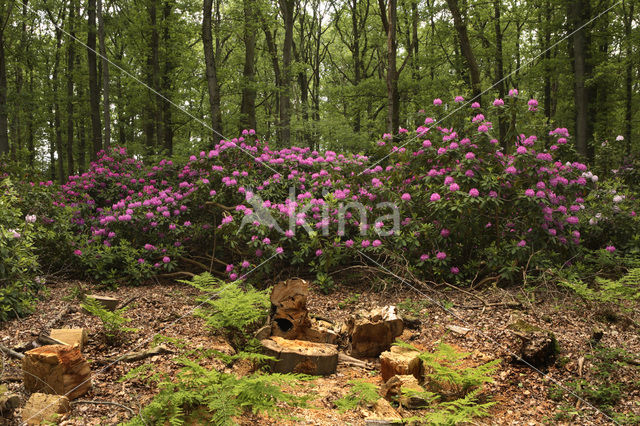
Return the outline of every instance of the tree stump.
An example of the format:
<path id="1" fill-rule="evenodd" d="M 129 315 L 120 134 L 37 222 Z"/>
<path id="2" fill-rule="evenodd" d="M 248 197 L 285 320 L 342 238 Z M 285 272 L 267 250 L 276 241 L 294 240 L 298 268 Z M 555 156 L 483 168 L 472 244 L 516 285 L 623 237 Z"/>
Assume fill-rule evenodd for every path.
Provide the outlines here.
<path id="1" fill-rule="evenodd" d="M 365 426 L 390 426 L 402 424 L 402 417 L 391 405 L 386 399 L 382 398 L 375 402 L 372 408 L 373 414 L 369 415 L 365 420 Z"/>
<path id="2" fill-rule="evenodd" d="M 420 382 L 424 372 L 422 360 L 418 356 L 420 352 L 412 349 L 399 346 L 391 346 L 390 350 L 383 352 L 380 356 L 380 370 L 382 378 L 385 382 L 395 375 L 412 375 Z"/>
<path id="3" fill-rule="evenodd" d="M 327 343 L 334 344 L 337 339 L 337 334 L 318 325 L 316 320 L 316 327 L 309 316 L 308 310 L 306 305 L 309 293 L 309 283 L 301 279 L 288 279 L 288 280 L 280 282 L 273 288 L 270 299 L 272 304 L 270 317 L 271 321 L 270 336 L 277 336 L 292 340 L 297 339 L 320 343 Z"/>
<path id="4" fill-rule="evenodd" d="M 306 304 L 309 292 L 308 282 L 301 279 L 290 279 L 275 284 L 270 298 L 272 306 L 271 314 L 272 326 L 271 334 L 289 339 L 297 339 L 304 335 L 311 325 Z"/>
<path id="5" fill-rule="evenodd" d="M 22 411 L 23 421 L 28 425 L 39 425 L 43 423 L 56 423 L 60 420 L 61 416 L 69 412 L 71 408 L 69 400 L 66 396 L 51 395 L 40 393 L 33 393 Z"/>
<path id="6" fill-rule="evenodd" d="M 385 398 L 390 399 L 396 399 L 401 406 L 411 409 L 421 408 L 428 405 L 427 401 L 419 394 L 425 391 L 423 387 L 419 385 L 418 380 L 412 375 L 396 375 L 387 381 L 382 387 L 381 391 Z"/>
<path id="7" fill-rule="evenodd" d="M 39 392 L 51 394 L 65 395 L 70 399 L 74 399 L 88 392 L 91 387 L 91 372 L 89 364 L 83 358 L 79 348 L 65 345 L 48 345 L 26 352 L 22 364 L 24 375 L 24 385 L 26 390 L 30 392 Z"/>
<path id="8" fill-rule="evenodd" d="M 0 416 L 4 417 L 8 417 L 9 413 L 11 412 L 20 405 L 20 397 L 16 394 L 9 391 L 5 385 L 0 385 Z"/>
<path id="9" fill-rule="evenodd" d="M 265 339 L 261 341 L 265 354 L 276 358 L 276 361 L 268 362 L 272 372 L 281 373 L 302 373 L 312 375 L 326 375 L 333 374 L 336 370 L 338 359 L 337 346 L 324 343 L 319 343 L 300 340 L 289 340 L 278 336 L 274 336 L 269 339 Z"/>
<path id="10" fill-rule="evenodd" d="M 90 298 L 95 300 L 105 309 L 111 311 L 115 311 L 120 301 L 119 299 L 107 296 L 97 295 L 93 294 L 91 295 L 87 295 L 86 298 Z"/>
<path id="11" fill-rule="evenodd" d="M 536 367 L 543 367 L 554 363 L 558 352 L 558 344 L 553 333 L 542 329 L 523 320 L 520 320 L 508 325 L 508 329 L 521 340 L 519 351 L 520 357 L 526 362 Z"/>
<path id="12" fill-rule="evenodd" d="M 62 342 L 67 345 L 73 346 L 77 344 L 81 351 L 88 340 L 87 331 L 83 328 L 79 329 L 52 329 L 49 335 L 52 338 Z"/>
<path id="13" fill-rule="evenodd" d="M 350 354 L 355 357 L 377 357 L 383 352 L 389 350 L 394 339 L 402 334 L 403 328 L 403 321 L 397 315 L 395 306 L 386 306 L 368 311 L 362 310 L 349 318 L 346 324 L 347 331 L 350 337 Z"/>

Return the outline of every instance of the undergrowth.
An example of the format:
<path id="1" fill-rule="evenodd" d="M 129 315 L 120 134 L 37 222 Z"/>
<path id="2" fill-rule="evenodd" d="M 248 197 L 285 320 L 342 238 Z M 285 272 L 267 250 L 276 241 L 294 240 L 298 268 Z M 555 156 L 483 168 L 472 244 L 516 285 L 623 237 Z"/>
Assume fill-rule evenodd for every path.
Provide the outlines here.
<path id="1" fill-rule="evenodd" d="M 235 418 L 247 412 L 263 413 L 282 418 L 291 407 L 304 406 L 310 397 L 293 395 L 282 390 L 283 385 L 292 386 L 309 377 L 295 374 L 269 374 L 257 373 L 244 377 L 237 377 L 233 374 L 229 374 L 206 368 L 196 362 L 181 358 L 182 369 L 178 371 L 175 379 L 159 374 L 152 375 L 149 380 L 156 381 L 159 391 L 150 404 L 143 408 L 139 417 L 133 418 L 127 425 L 132 426 L 155 424 L 169 424 L 173 425 L 190 424 L 236 425 Z M 149 368 L 142 368 L 139 373 L 148 372 Z M 131 378 L 136 374 L 127 376 Z"/>
<path id="2" fill-rule="evenodd" d="M 239 282 L 226 283 L 208 273 L 196 276 L 190 281 L 182 281 L 205 293 L 196 299 L 202 306 L 194 311 L 195 315 L 204 319 L 208 327 L 213 331 L 222 333 L 236 350 L 244 350 L 255 346 L 252 336 L 252 332 L 263 323 L 267 316 L 270 305 L 269 295 L 270 289 L 260 291 L 248 285 L 241 287 Z"/>
<path id="3" fill-rule="evenodd" d="M 123 315 L 129 307 L 125 307 L 112 311 L 106 309 L 95 299 L 87 297 L 81 305 L 81 307 L 88 311 L 91 314 L 99 318 L 103 325 L 104 333 L 108 344 L 114 344 L 122 340 L 126 333 L 130 333 L 138 331 L 137 329 L 124 326 L 132 320 L 123 316 Z"/>

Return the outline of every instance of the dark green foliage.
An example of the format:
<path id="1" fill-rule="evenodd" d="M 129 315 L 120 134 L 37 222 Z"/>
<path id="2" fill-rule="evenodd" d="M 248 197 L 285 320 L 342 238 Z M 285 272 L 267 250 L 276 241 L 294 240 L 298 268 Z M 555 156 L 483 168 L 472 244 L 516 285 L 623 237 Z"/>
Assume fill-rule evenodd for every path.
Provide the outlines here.
<path id="1" fill-rule="evenodd" d="M 183 359 L 179 362 L 184 366 L 173 380 L 168 377 L 155 377 L 159 391 L 151 403 L 142 410 L 139 417 L 132 419 L 127 425 L 163 424 L 167 423 L 172 425 L 189 424 L 235 425 L 234 418 L 242 415 L 245 411 L 279 416 L 285 414 L 289 407 L 304 405 L 308 398 L 293 395 L 282 390 L 281 386 L 294 386 L 306 376 L 287 374 L 268 374 L 255 373 L 246 377 L 239 378 L 232 374 L 228 374 L 208 369 L 192 361 Z M 139 370 L 142 374 L 146 368 Z"/>
<path id="2" fill-rule="evenodd" d="M 33 242 L 33 223 L 28 223 L 17 206 L 18 196 L 10 180 L 0 180 L 0 323 L 12 317 L 22 317 L 28 314 L 32 309 L 36 294 L 42 283 L 38 277 L 39 267 Z"/>

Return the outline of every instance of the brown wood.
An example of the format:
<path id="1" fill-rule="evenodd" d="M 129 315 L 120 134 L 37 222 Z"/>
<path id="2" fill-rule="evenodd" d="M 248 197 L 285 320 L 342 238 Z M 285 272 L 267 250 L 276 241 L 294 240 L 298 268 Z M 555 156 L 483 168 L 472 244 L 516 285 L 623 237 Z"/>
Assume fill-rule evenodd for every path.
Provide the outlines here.
<path id="1" fill-rule="evenodd" d="M 271 339 L 265 339 L 261 341 L 264 353 L 277 359 L 269 363 L 272 372 L 283 373 L 301 373 L 313 375 L 327 375 L 335 373 L 338 361 L 338 356 L 337 347 L 334 345 L 297 340 L 288 340 L 274 335 Z"/>
<path id="2" fill-rule="evenodd" d="M 382 377 L 385 382 L 395 375 L 413 375 L 419 381 L 421 380 L 424 372 L 422 360 L 418 356 L 420 352 L 412 349 L 399 346 L 392 346 L 389 351 L 385 351 L 380 356 L 380 372 Z"/>
<path id="3" fill-rule="evenodd" d="M 114 311 L 117 307 L 121 300 L 112 297 L 92 294 L 93 295 L 87 295 L 86 298 L 91 298 L 95 300 L 104 308 L 110 311 Z"/>
<path id="4" fill-rule="evenodd" d="M 88 340 L 87 330 L 83 328 L 78 329 L 52 329 L 49 337 L 55 341 L 56 341 L 56 344 L 61 344 L 73 346 L 77 344 L 81 351 Z"/>
<path id="5" fill-rule="evenodd" d="M 95 361 L 99 364 L 108 364 L 118 362 L 133 362 L 148 358 L 154 356 L 164 354 L 171 354 L 175 352 L 162 345 L 160 345 L 151 349 L 135 352 L 119 357 L 97 361 Z"/>
<path id="6" fill-rule="evenodd" d="M 307 308 L 306 305 L 309 292 L 309 286 L 307 281 L 300 279 L 291 279 L 277 283 L 274 287 L 271 294 L 272 313 L 271 317 L 272 325 L 272 335 L 292 339 L 301 338 L 311 326 Z"/>
<path id="7" fill-rule="evenodd" d="M 404 327 L 402 319 L 398 317 L 394 306 L 387 306 L 380 308 L 376 308 L 370 311 L 362 310 L 358 312 L 349 318 L 346 325 L 350 340 L 350 354 L 355 357 L 376 357 L 390 348 L 395 338 L 401 335 Z"/>
<path id="8" fill-rule="evenodd" d="M 420 386 L 417 379 L 412 375 L 395 375 L 382 386 L 381 393 L 389 400 L 397 399 L 400 406 L 412 409 L 424 407 L 427 403 L 424 398 L 407 392 L 414 392 L 419 393 L 424 392 L 424 388 Z"/>
<path id="9" fill-rule="evenodd" d="M 18 359 L 22 359 L 24 358 L 24 354 L 17 352 L 12 349 L 1 344 L 0 345 L 0 352 L 1 352 L 12 358 Z"/>
<path id="10" fill-rule="evenodd" d="M 61 416 L 71 411 L 69 399 L 64 396 L 39 393 L 33 393 L 29 399 L 22 412 L 22 420 L 28 425 L 36 425 L 52 423 L 56 423 L 60 420 Z"/>
<path id="11" fill-rule="evenodd" d="M 74 399 L 88 392 L 91 388 L 91 370 L 89 365 L 84 359 L 79 348 L 66 345 L 48 345 L 28 351 L 22 361 L 22 366 L 24 373 L 24 385 L 26 390 L 30 392 L 39 392 L 62 395 Z"/>
<path id="12" fill-rule="evenodd" d="M 7 387 L 3 385 L 0 385 L 0 415 L 5 416 L 12 411 L 20 405 L 20 397 L 16 394 L 8 391 Z"/>

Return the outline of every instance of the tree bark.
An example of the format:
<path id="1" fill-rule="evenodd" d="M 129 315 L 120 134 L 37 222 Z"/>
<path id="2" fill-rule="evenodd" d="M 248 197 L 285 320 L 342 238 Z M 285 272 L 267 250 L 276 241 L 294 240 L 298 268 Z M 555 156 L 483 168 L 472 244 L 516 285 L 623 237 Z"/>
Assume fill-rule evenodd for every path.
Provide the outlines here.
<path id="1" fill-rule="evenodd" d="M 397 39 L 396 35 L 397 17 L 397 0 L 388 0 L 387 37 L 387 71 L 386 76 L 387 98 L 387 111 L 386 126 L 387 132 L 393 135 L 399 130 L 399 102 L 397 60 Z"/>
<path id="2" fill-rule="evenodd" d="M 461 52 L 465 59 L 469 68 L 470 81 L 472 90 L 472 99 L 480 102 L 481 86 L 479 68 L 469 39 L 466 25 L 462 18 L 458 3 L 458 0 L 447 0 L 448 7 L 453 17 L 455 29 L 459 39 Z"/>
<path id="3" fill-rule="evenodd" d="M 551 5 L 549 0 L 546 0 L 544 4 L 544 27 L 543 32 L 544 36 L 543 38 L 544 42 L 542 48 L 544 52 L 544 113 L 547 120 L 551 120 L 551 77 L 550 66 L 551 52 L 550 48 L 551 42 L 551 20 L 552 14 Z"/>
<path id="4" fill-rule="evenodd" d="M 576 31 L 572 38 L 570 55 L 573 59 L 574 83 L 574 102 L 576 107 L 575 118 L 575 142 L 578 153 L 588 160 L 589 156 L 588 139 L 591 133 L 591 124 L 589 121 L 589 94 L 586 85 L 586 80 L 588 77 L 587 69 L 588 53 L 589 48 L 584 28 L 577 30 L 582 25 L 584 17 L 588 16 L 588 0 L 575 0 L 570 3 L 568 17 L 571 27 L 572 32 Z"/>
<path id="5" fill-rule="evenodd" d="M 10 150 L 8 135 L 8 122 L 7 99 L 7 76 L 5 50 L 5 30 L 11 15 L 11 11 L 13 6 L 13 2 L 10 2 L 7 11 L 2 14 L 3 21 L 0 24 L 0 156 L 8 154 Z"/>
<path id="6" fill-rule="evenodd" d="M 505 95 L 505 90 L 504 75 L 502 35 L 501 18 L 501 0 L 493 0 L 494 12 L 494 23 L 496 47 L 495 57 L 496 63 L 496 70 L 495 85 L 497 86 L 499 98 L 504 99 Z M 500 143 L 505 147 L 510 143 L 506 139 L 506 123 L 504 118 L 500 115 L 498 118 L 499 137 Z"/>
<path id="7" fill-rule="evenodd" d="M 216 59 L 213 45 L 212 26 L 212 21 L 211 17 L 212 13 L 213 0 L 204 0 L 202 30 L 202 36 L 204 53 L 207 84 L 208 89 L 211 126 L 214 132 L 222 135 L 222 123 L 220 101 L 220 89 L 218 81 Z"/>
<path id="8" fill-rule="evenodd" d="M 97 10 L 98 32 L 99 51 L 101 56 L 102 74 L 103 102 L 104 139 L 103 144 L 105 149 L 109 149 L 111 142 L 111 126 L 109 88 L 110 81 L 109 72 L 109 63 L 106 57 L 105 35 L 103 13 L 103 5 L 102 0 L 97 0 Z"/>
<path id="9" fill-rule="evenodd" d="M 97 154 L 102 148 L 102 142 L 100 116 L 100 96 L 98 84 L 96 48 L 96 0 L 88 0 L 88 33 L 87 44 L 89 80 L 89 95 L 90 113 L 92 132 L 92 142 L 91 159 L 94 160 L 97 158 Z"/>
<path id="10" fill-rule="evenodd" d="M 282 52 L 283 61 L 282 64 L 282 75 L 280 91 L 279 131 L 279 144 L 282 146 L 289 146 L 290 142 L 291 101 L 291 73 L 294 19 L 294 8 L 296 4 L 294 0 L 279 0 L 280 9 L 282 13 L 284 22 L 284 36 Z"/>
<path id="11" fill-rule="evenodd" d="M 164 62 L 164 68 L 162 74 L 162 93 L 164 97 L 162 100 L 162 125 L 164 130 L 163 135 L 163 146 L 168 156 L 173 155 L 173 142 L 174 134 L 172 118 L 172 107 L 169 101 L 171 95 L 172 81 L 171 74 L 174 67 L 173 57 L 170 53 L 171 43 L 170 23 L 169 20 L 171 16 L 172 8 L 172 0 L 165 0 L 163 11 L 163 37 L 162 37 L 165 55 Z"/>
<path id="12" fill-rule="evenodd" d="M 627 40 L 626 53 L 625 100 L 625 134 L 627 150 L 628 155 L 631 151 L 633 104 L 633 69 L 634 63 L 633 48 L 633 44 L 631 40 L 632 28 L 634 13 L 635 0 L 629 0 L 629 12 L 625 19 L 625 39 Z"/>
<path id="13" fill-rule="evenodd" d="M 67 98 L 66 100 L 67 104 L 66 108 L 67 118 L 67 140 L 66 144 L 67 168 L 69 175 L 73 174 L 74 169 L 73 148 L 74 124 L 74 107 L 73 103 L 74 87 L 75 43 L 73 39 L 75 36 L 76 1 L 72 0 L 69 4 L 69 14 L 68 18 L 70 38 L 67 47 Z"/>
<path id="14" fill-rule="evenodd" d="M 255 36 L 256 22 L 254 10 L 257 6 L 255 0 L 243 0 L 243 8 L 245 16 L 243 42 L 244 40 L 245 53 L 243 75 L 243 83 L 241 105 L 241 130 L 245 129 L 256 129 L 256 109 L 255 102 L 256 98 L 255 77 L 255 56 L 256 38 Z"/>

